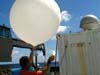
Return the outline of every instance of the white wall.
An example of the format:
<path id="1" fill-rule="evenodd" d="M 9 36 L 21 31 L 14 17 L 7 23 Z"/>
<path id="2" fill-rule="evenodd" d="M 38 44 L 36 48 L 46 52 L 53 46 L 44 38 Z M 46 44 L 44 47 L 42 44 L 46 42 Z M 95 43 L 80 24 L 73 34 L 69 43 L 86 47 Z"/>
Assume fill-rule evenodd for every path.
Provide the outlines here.
<path id="1" fill-rule="evenodd" d="M 58 35 L 58 47 L 59 53 L 60 69 L 60 75 L 100 75 L 100 45 L 99 47 L 100 43 L 100 31 L 98 30 L 96 31 L 90 31 L 78 33 L 70 34 L 60 34 L 60 38 Z M 67 46 L 66 48 L 64 47 Z"/>

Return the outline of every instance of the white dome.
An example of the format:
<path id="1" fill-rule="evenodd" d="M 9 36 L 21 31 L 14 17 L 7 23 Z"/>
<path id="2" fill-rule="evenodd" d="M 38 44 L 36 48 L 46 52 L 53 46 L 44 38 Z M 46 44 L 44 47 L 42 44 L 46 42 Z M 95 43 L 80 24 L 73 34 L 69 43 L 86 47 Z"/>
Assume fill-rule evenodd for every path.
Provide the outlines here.
<path id="1" fill-rule="evenodd" d="M 98 29 L 100 27 L 100 23 L 98 18 L 94 15 L 87 15 L 83 17 L 80 23 L 80 27 L 84 30 L 89 30 Z"/>

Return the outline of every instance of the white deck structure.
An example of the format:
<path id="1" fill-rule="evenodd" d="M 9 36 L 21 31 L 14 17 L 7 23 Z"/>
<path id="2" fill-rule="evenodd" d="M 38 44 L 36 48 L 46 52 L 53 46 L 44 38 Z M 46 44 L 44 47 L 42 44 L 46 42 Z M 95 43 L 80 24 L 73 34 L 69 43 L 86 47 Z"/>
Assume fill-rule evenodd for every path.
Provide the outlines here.
<path id="1" fill-rule="evenodd" d="M 100 30 L 92 30 L 90 31 L 86 31 L 77 33 L 67 34 L 61 34 L 57 36 L 58 40 L 58 47 L 59 53 L 60 69 L 60 75 L 100 75 Z"/>

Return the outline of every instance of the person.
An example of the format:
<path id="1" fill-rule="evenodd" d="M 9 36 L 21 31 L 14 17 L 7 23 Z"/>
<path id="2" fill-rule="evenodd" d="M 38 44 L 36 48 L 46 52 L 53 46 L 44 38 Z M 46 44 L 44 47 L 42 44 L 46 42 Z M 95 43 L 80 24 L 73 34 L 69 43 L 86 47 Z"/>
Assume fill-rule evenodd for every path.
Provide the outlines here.
<path id="1" fill-rule="evenodd" d="M 47 61 L 47 62 L 44 67 L 43 67 L 40 69 L 36 66 L 33 64 L 33 57 L 34 51 L 36 48 L 37 47 L 33 47 L 32 49 L 29 57 L 25 56 L 24 56 L 20 58 L 20 63 L 19 61 L 21 68 L 20 75 L 47 75 L 47 74 L 49 67 L 50 64 L 54 59 L 55 58 L 54 55 L 51 55 Z M 31 71 L 30 68 L 32 66 L 36 69 L 33 71 Z"/>

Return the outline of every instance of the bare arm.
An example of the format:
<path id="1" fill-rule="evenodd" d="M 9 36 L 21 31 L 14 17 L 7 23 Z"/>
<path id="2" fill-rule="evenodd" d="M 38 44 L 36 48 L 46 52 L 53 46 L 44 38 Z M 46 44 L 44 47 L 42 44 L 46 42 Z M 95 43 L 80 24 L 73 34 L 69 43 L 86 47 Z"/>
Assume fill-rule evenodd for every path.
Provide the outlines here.
<path id="1" fill-rule="evenodd" d="M 56 57 L 53 55 L 51 55 L 48 60 L 44 67 L 41 69 L 43 73 L 43 75 L 47 75 L 48 70 L 51 63 L 54 59 Z"/>
<path id="2" fill-rule="evenodd" d="M 30 54 L 29 59 L 29 64 L 30 62 L 29 67 L 31 65 L 32 66 L 36 69 L 34 70 L 38 70 L 39 69 L 38 66 L 37 66 L 32 62 L 34 62 L 33 59 L 34 52 L 35 50 L 38 46 L 37 44 L 37 46 L 33 47 Z"/>
<path id="3" fill-rule="evenodd" d="M 33 47 L 30 54 L 29 58 L 29 62 L 32 66 L 33 60 L 33 58 L 35 47 Z"/>

